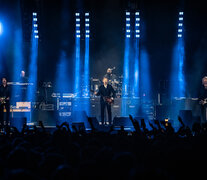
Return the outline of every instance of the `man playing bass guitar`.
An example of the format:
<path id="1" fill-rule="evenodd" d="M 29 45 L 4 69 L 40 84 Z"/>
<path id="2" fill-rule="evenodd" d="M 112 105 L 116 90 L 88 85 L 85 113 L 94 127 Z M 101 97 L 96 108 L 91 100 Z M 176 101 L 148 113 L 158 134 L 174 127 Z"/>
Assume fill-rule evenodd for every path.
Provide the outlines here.
<path id="1" fill-rule="evenodd" d="M 105 120 L 104 122 L 104 114 L 105 108 L 107 108 L 108 118 L 109 123 L 110 125 L 112 124 L 112 120 L 111 105 L 114 101 L 115 96 L 115 92 L 112 86 L 108 84 L 108 80 L 105 76 L 103 79 L 103 85 L 100 86 L 98 92 L 95 92 L 95 95 L 100 96 L 101 96 L 100 98 L 101 114 L 101 119 L 102 125 L 107 123 L 106 122 Z"/>
<path id="2" fill-rule="evenodd" d="M 4 76 L 2 79 L 2 84 L 0 86 L 0 125 L 1 125 L 0 127 L 3 127 L 5 125 L 4 122 L 4 106 L 6 110 L 6 125 L 8 125 L 10 116 L 10 90 L 8 85 L 7 84 L 7 80 Z"/>

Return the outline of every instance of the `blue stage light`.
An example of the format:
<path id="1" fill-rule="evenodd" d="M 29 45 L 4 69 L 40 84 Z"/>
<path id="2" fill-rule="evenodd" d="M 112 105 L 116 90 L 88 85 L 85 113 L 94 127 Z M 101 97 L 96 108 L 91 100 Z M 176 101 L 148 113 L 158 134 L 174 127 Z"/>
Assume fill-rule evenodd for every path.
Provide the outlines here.
<path id="1" fill-rule="evenodd" d="M 130 21 L 130 18 L 126 18 L 126 21 Z"/>
<path id="2" fill-rule="evenodd" d="M 85 16 L 89 16 L 89 13 L 85 13 Z"/>
<path id="3" fill-rule="evenodd" d="M 139 16 L 139 12 L 135 12 L 136 17 L 138 14 Z"/>
<path id="4" fill-rule="evenodd" d="M 130 12 L 126 12 L 126 15 L 129 16 L 130 14 Z"/>
<path id="5" fill-rule="evenodd" d="M 179 21 L 183 21 L 183 17 L 179 17 Z"/>
<path id="6" fill-rule="evenodd" d="M 136 23 L 135 26 L 140 26 L 140 24 L 138 23 Z"/>
<path id="7" fill-rule="evenodd" d="M 33 16 L 37 16 L 37 13 L 35 12 L 33 12 Z"/>
<path id="8" fill-rule="evenodd" d="M 185 13 L 183 12 L 179 12 L 179 15 L 183 15 Z"/>
<path id="9" fill-rule="evenodd" d="M 181 23 L 179 23 L 178 26 L 181 27 L 184 25 Z"/>
<path id="10" fill-rule="evenodd" d="M 1 22 L 0 23 L 0 35 L 4 34 L 3 33 L 3 26 Z"/>
<path id="11" fill-rule="evenodd" d="M 76 16 L 80 16 L 80 13 L 75 13 Z"/>

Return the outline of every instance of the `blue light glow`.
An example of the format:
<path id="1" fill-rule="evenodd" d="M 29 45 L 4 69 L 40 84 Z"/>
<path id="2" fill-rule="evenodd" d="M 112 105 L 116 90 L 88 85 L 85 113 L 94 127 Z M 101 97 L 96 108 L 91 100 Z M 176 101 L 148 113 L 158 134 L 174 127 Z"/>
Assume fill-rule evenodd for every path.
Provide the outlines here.
<path id="1" fill-rule="evenodd" d="M 175 45 L 173 55 L 173 59 L 171 80 L 172 84 L 171 91 L 171 97 L 184 97 L 185 95 L 185 81 L 184 70 L 185 52 L 183 34 L 183 28 L 184 30 L 183 24 L 179 23 L 178 26 L 178 34 L 177 36 L 178 38 Z M 179 15 L 183 15 L 184 14 L 183 12 L 179 12 Z M 179 22 L 180 20 L 181 16 L 180 18 L 179 16 Z M 183 16 L 182 19 L 183 21 Z"/>
<path id="2" fill-rule="evenodd" d="M 0 35 L 4 34 L 3 33 L 3 25 L 0 21 Z"/>
<path id="3" fill-rule="evenodd" d="M 28 86 L 27 93 L 27 100 L 31 102 L 35 102 L 36 100 L 37 82 L 37 69 L 38 51 L 38 40 L 39 36 L 34 33 L 35 27 L 38 27 L 37 23 L 35 26 L 35 23 L 37 22 L 33 21 L 33 27 L 31 37 L 31 53 L 30 57 L 29 72 L 29 82 L 34 84 L 32 86 Z M 33 15 L 37 16 L 37 13 L 33 13 Z"/>

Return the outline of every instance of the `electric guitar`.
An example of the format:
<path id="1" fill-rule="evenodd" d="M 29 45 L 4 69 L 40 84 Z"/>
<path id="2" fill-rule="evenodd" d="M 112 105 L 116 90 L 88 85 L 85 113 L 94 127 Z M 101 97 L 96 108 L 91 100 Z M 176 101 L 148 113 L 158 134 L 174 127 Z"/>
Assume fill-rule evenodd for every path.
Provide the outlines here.
<path id="1" fill-rule="evenodd" d="M 110 105 L 114 103 L 114 99 L 111 98 L 113 97 L 103 96 L 104 102 L 108 103 Z"/>
<path id="2" fill-rule="evenodd" d="M 206 103 L 207 105 L 207 98 L 200 100 L 199 103 L 200 104 L 204 106 Z"/>
<path id="3" fill-rule="evenodd" d="M 114 99 L 112 97 L 108 96 L 104 96 L 100 95 L 103 97 L 104 102 L 105 102 L 110 105 L 112 105 L 114 103 Z M 92 90 L 90 91 L 94 93 L 96 92 Z M 95 94 L 95 95 L 96 95 L 97 94 Z"/>
<path id="4" fill-rule="evenodd" d="M 0 97 L 0 105 L 6 104 L 6 97 Z"/>

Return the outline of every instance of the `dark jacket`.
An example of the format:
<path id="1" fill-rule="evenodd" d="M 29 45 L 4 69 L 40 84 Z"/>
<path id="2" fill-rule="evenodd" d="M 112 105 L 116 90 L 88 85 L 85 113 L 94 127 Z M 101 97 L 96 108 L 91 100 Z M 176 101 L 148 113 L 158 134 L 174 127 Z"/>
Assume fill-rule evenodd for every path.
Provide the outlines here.
<path id="1" fill-rule="evenodd" d="M 8 85 L 4 87 L 3 85 L 0 85 L 0 97 L 6 97 L 6 98 L 10 97 L 10 90 Z"/>
<path id="2" fill-rule="evenodd" d="M 106 89 L 104 86 L 105 85 L 101 85 L 99 88 L 99 92 L 98 90 L 97 96 L 101 96 L 100 101 L 102 104 L 104 101 L 103 97 L 111 97 L 115 98 L 115 92 L 112 86 L 108 84 Z"/>

